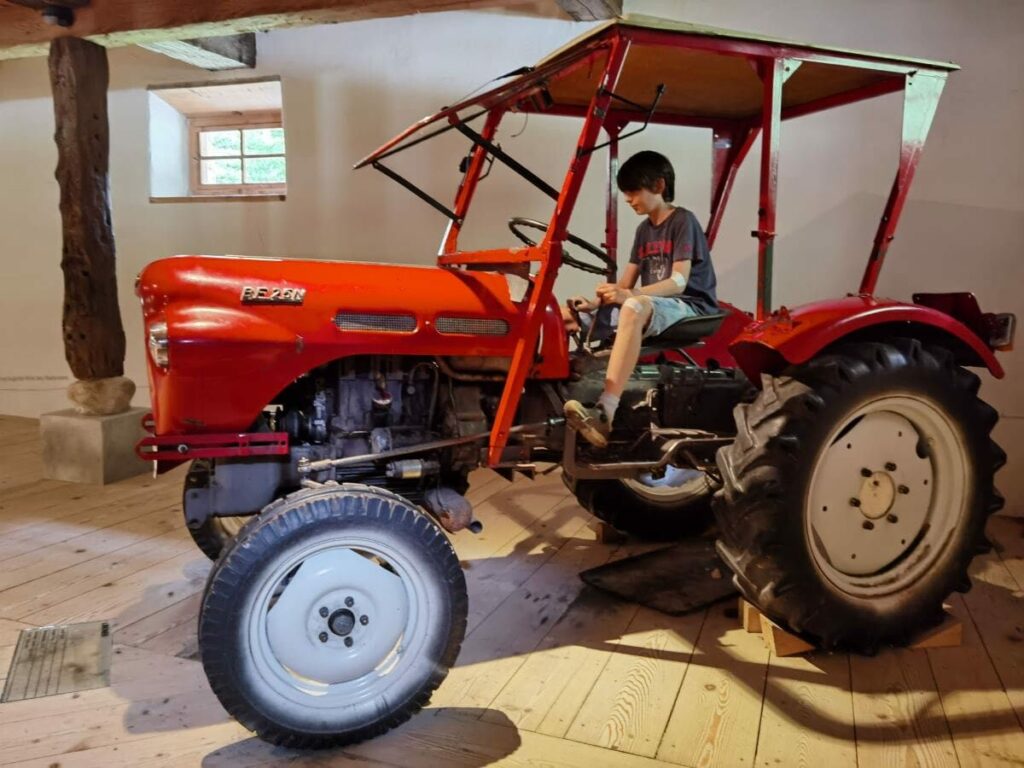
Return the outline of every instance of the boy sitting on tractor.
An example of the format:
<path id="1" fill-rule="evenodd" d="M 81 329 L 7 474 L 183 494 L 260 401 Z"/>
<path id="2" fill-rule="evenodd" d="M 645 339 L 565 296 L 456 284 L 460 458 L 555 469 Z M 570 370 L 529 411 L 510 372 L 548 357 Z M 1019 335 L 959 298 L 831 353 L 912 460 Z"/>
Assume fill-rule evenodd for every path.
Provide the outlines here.
<path id="1" fill-rule="evenodd" d="M 715 313 L 718 309 L 716 294 L 716 277 L 705 235 L 694 214 L 688 210 L 673 205 L 675 173 L 667 157 L 653 151 L 640 151 L 620 166 L 616 180 L 628 203 L 639 214 L 647 217 L 637 228 L 629 262 L 618 282 L 598 285 L 594 300 L 574 296 L 569 302 L 575 312 L 592 312 L 602 305 L 620 305 L 618 326 L 607 369 L 604 390 L 593 409 L 575 400 L 566 401 L 564 409 L 568 423 L 595 447 L 605 447 L 622 393 L 639 358 L 642 338 L 655 337 L 683 318 Z"/>

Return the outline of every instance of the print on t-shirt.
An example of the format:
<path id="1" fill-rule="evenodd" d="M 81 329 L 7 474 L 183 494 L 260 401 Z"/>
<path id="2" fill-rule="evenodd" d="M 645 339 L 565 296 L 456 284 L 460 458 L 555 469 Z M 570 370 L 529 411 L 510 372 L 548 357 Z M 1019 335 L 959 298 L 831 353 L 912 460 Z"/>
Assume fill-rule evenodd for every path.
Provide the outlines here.
<path id="1" fill-rule="evenodd" d="M 689 304 L 699 313 L 706 314 L 717 312 L 716 279 L 704 233 L 693 213 L 683 208 L 675 208 L 661 224 L 655 226 L 648 218 L 641 222 L 637 229 L 630 261 L 639 266 L 641 286 L 646 286 L 668 279 L 672 274 L 674 262 L 691 261 L 690 275 L 685 286 L 676 298 Z"/>

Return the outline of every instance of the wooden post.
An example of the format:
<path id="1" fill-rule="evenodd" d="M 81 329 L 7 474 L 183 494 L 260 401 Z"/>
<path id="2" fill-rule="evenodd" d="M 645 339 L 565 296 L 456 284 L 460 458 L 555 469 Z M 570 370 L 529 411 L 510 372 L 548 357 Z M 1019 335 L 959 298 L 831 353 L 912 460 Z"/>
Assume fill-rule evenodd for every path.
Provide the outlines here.
<path id="1" fill-rule="evenodd" d="M 60 37 L 50 43 L 49 70 L 53 95 L 58 155 L 56 176 L 60 189 L 60 207 L 63 229 L 63 252 L 61 265 L 64 275 L 63 334 L 66 358 L 75 377 L 81 380 L 97 380 L 122 376 L 125 352 L 125 339 L 118 303 L 108 178 L 109 130 L 107 112 L 108 62 L 105 48 L 81 38 Z"/>

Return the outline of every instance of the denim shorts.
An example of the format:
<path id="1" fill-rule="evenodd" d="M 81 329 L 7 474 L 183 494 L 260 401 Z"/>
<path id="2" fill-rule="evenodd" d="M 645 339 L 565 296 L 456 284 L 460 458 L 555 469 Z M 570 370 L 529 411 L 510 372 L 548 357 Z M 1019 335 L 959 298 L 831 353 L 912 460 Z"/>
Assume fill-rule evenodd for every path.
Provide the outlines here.
<path id="1" fill-rule="evenodd" d="M 652 303 L 653 313 L 650 321 L 642 337 L 648 338 L 660 335 L 671 325 L 685 318 L 696 317 L 699 313 L 695 311 L 691 305 L 685 301 L 676 298 L 664 297 L 649 297 Z"/>

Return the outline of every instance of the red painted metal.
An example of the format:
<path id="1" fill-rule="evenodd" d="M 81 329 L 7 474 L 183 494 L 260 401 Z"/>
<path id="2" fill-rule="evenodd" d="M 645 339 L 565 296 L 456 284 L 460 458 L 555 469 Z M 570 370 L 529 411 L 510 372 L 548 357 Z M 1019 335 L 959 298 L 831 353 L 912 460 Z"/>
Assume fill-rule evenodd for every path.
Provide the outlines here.
<path id="1" fill-rule="evenodd" d="M 178 462 L 202 458 L 248 457 L 257 456 L 285 455 L 289 454 L 289 435 L 283 432 L 269 433 L 244 433 L 147 436 L 136 445 L 136 454 L 143 460 Z"/>
<path id="2" fill-rule="evenodd" d="M 624 125 L 605 121 L 605 130 L 609 136 L 607 174 L 606 211 L 605 241 L 604 246 L 611 263 L 617 265 L 618 261 L 618 191 L 617 176 L 619 163 L 618 144 L 618 137 Z M 608 282 L 615 282 L 617 278 L 617 267 L 609 266 L 607 277 Z"/>
<path id="3" fill-rule="evenodd" d="M 457 241 L 482 172 L 487 153 L 484 147 L 475 144 L 469 165 L 457 192 L 453 210 L 458 218 L 454 221 L 449 221 L 438 255 L 454 253 L 457 249 Z M 496 108 L 490 111 L 485 122 L 481 135 L 488 142 L 493 140 L 504 113 L 503 109 Z"/>
<path id="4" fill-rule="evenodd" d="M 760 131 L 760 125 L 754 128 L 748 127 L 715 130 L 712 137 L 712 188 L 711 208 L 706 233 L 709 248 L 713 248 L 738 169 L 742 164 Z"/>
<path id="5" fill-rule="evenodd" d="M 860 293 L 870 294 L 874 292 L 883 262 L 891 243 L 895 237 L 895 231 L 945 83 L 946 74 L 923 72 L 907 75 L 904 90 L 904 106 L 902 139 L 898 170 L 876 233 L 873 247 L 860 286 Z"/>
<path id="6" fill-rule="evenodd" d="M 781 108 L 784 60 L 778 59 L 760 61 L 759 72 L 763 82 L 764 96 L 761 130 L 762 143 L 758 229 L 751 234 L 758 239 L 758 262 L 756 316 L 758 320 L 763 320 L 771 310 L 771 297 L 777 198 Z"/>
<path id="7" fill-rule="evenodd" d="M 498 264 L 516 264 L 533 262 L 543 260 L 543 249 L 536 247 L 526 247 L 522 248 L 483 250 L 485 251 L 456 252 L 443 255 L 438 258 L 438 264 L 442 266 Z"/>
<path id="8" fill-rule="evenodd" d="M 807 361 L 829 345 L 851 334 L 874 327 L 888 327 L 891 335 L 915 336 L 915 328 L 927 328 L 939 331 L 963 343 L 976 357 L 971 363 L 985 365 L 996 378 L 1002 378 L 1004 374 L 1002 367 L 984 341 L 969 327 L 954 317 L 931 307 L 866 296 L 851 296 L 843 299 L 813 303 L 790 310 L 782 309 L 767 320 L 753 323 L 735 338 L 728 349 L 750 380 L 758 381 L 761 373 L 777 373 L 788 364 L 799 364 Z"/>
<path id="9" fill-rule="evenodd" d="M 333 360 L 348 356 L 377 354 L 511 357 L 525 326 L 524 306 L 511 300 L 507 279 L 498 273 L 400 265 L 219 257 L 187 256 L 154 261 L 140 274 L 139 289 L 146 326 L 161 319 L 167 323 L 169 336 L 169 368 L 165 370 L 148 361 L 156 434 L 247 432 L 264 407 L 296 378 Z M 537 363 L 530 359 L 531 377 L 557 380 L 568 375 L 568 352 L 558 303 L 551 297 L 536 315 L 544 330 Z M 338 311 L 411 316 L 417 321 L 414 332 L 340 331 L 334 321 Z M 441 335 L 435 329 L 437 316 L 475 317 L 506 320 L 511 331 L 505 336 Z M 240 304 L 243 286 L 291 287 L 306 290 L 302 306 Z"/>
<path id="10" fill-rule="evenodd" d="M 561 246 L 591 155 L 585 150 L 593 146 L 603 125 L 610 101 L 610 92 L 614 90 L 629 47 L 627 40 L 615 38 L 608 56 L 607 64 L 597 92 L 592 99 L 578 142 L 576 154 L 571 162 L 544 241 L 541 245 L 547 252 L 534 283 L 521 337 L 516 346 L 505 387 L 495 416 L 488 453 L 488 462 L 492 467 L 500 462 L 536 346 L 541 317 L 539 309 L 549 304 L 552 298 L 552 289 L 561 261 Z M 561 341 L 565 344 L 565 336 L 561 334 Z"/>

